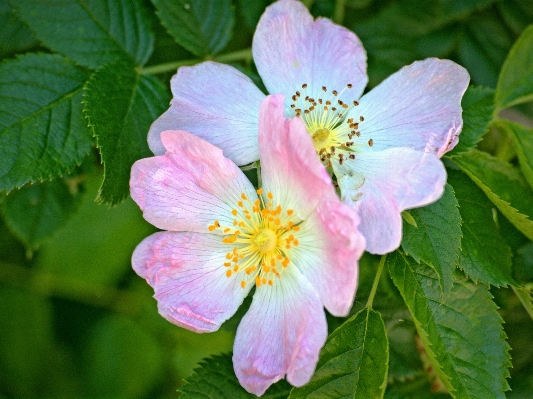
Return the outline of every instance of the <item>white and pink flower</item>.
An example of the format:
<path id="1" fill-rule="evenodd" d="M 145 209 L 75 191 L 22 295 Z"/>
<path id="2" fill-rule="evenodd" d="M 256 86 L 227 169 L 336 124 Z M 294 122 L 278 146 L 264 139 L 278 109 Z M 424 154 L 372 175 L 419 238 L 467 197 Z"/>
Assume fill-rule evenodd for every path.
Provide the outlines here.
<path id="1" fill-rule="evenodd" d="M 305 384 L 313 374 L 320 351 L 328 335 L 324 307 L 335 316 L 346 316 L 351 308 L 357 286 L 358 270 L 357 262 L 364 250 L 365 240 L 358 231 L 359 219 L 353 210 L 339 201 L 327 172 L 315 155 L 315 150 L 302 119 L 287 120 L 284 116 L 283 95 L 268 96 L 259 106 L 258 137 L 263 186 L 257 191 L 237 166 L 223 155 L 219 148 L 185 131 L 164 131 L 159 135 L 165 154 L 137 161 L 134 165 L 130 181 L 131 195 L 143 211 L 145 219 L 163 231 L 149 236 L 135 250 L 132 261 L 135 271 L 153 286 L 160 314 L 176 325 L 198 332 L 215 332 L 224 321 L 233 315 L 254 286 L 255 292 L 251 306 L 239 325 L 235 339 L 233 359 L 236 374 L 241 384 L 250 392 L 260 396 L 272 384 L 286 375 L 289 382 L 297 386 Z"/>
<path id="2" fill-rule="evenodd" d="M 446 181 L 446 171 L 438 158 L 455 146 L 462 128 L 461 99 L 468 85 L 469 76 L 465 69 L 451 61 L 432 58 L 406 66 L 366 94 L 362 94 L 367 83 L 366 54 L 359 39 L 354 33 L 323 18 L 314 20 L 304 5 L 295 0 L 280 0 L 267 8 L 258 25 L 253 41 L 254 60 L 268 92 L 285 94 L 285 116 L 290 117 L 298 116 L 303 120 L 321 161 L 335 175 L 343 201 L 359 210 L 361 219 L 360 229 L 367 239 L 367 251 L 380 254 L 389 252 L 400 246 L 403 210 L 423 206 L 439 199 Z M 181 129 L 189 131 L 223 149 L 225 155 L 240 166 L 259 159 L 258 134 L 259 105 L 264 95 L 250 79 L 233 67 L 213 62 L 206 62 L 195 66 L 180 68 L 171 83 L 174 97 L 169 108 L 152 126 L 149 133 L 149 146 L 156 155 L 166 151 L 161 136 L 162 131 Z"/>

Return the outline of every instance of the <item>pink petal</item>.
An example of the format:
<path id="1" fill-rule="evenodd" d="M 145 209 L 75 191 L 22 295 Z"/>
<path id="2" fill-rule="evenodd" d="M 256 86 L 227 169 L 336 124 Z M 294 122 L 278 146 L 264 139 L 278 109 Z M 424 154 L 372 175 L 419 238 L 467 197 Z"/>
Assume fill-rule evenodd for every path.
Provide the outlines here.
<path id="1" fill-rule="evenodd" d="M 340 91 L 350 84 L 354 86 L 339 98 L 347 101 L 360 98 L 368 79 L 366 73 L 366 53 L 359 39 L 353 32 L 326 19 L 320 18 L 315 21 L 307 9 L 300 1 L 290 0 L 280 0 L 267 7 L 257 26 L 253 41 L 253 56 L 258 70 L 269 92 L 273 94 L 281 93 L 290 98 L 297 90 L 302 91 L 302 84 L 309 84 L 306 92 L 310 97 L 317 98 L 323 94 L 322 85 L 330 91 L 335 90 Z"/>
<path id="2" fill-rule="evenodd" d="M 259 104 L 265 96 L 248 77 L 233 67 L 213 62 L 206 62 L 190 67 L 181 67 L 171 81 L 172 92 L 174 97 L 168 110 L 152 124 L 148 136 L 148 142 L 151 149 L 156 155 L 162 155 L 165 151 L 160 139 L 160 133 L 166 130 L 186 130 L 223 149 L 224 155 L 239 165 L 250 163 L 259 158 L 257 146 L 257 120 L 259 109 Z"/>
<path id="3" fill-rule="evenodd" d="M 360 220 L 355 211 L 337 200 L 322 202 L 314 213 L 306 220 L 300 224 L 301 231 L 296 235 L 300 245 L 290 248 L 288 255 L 292 262 L 311 283 L 319 295 L 322 302 L 328 311 L 336 316 L 346 316 L 351 308 L 357 287 L 358 275 L 358 261 L 365 249 L 365 239 L 358 230 Z"/>
<path id="4" fill-rule="evenodd" d="M 402 221 L 401 212 L 407 209 L 424 206 L 436 201 L 442 196 L 447 177 L 444 165 L 435 155 L 406 148 L 394 148 L 381 151 L 370 151 L 358 153 L 355 160 L 349 160 L 342 165 L 334 164 L 335 172 L 337 176 L 343 200 L 357 209 L 361 219 L 359 229 L 366 239 L 368 252 L 376 254 L 382 254 L 390 252 L 399 247 L 402 235 Z M 349 174 L 354 172 L 364 176 L 364 183 L 360 187 L 349 185 L 354 181 L 349 178 Z"/>
<path id="5" fill-rule="evenodd" d="M 250 286 L 244 289 L 240 287 L 241 275 L 235 274 L 229 278 L 225 275 L 227 269 L 223 266 L 229 246 L 223 243 L 219 236 L 209 234 L 160 232 L 148 237 L 139 244 L 133 253 L 132 262 L 134 270 L 154 288 L 160 314 L 172 323 L 196 332 L 209 332 L 216 331 L 224 321 L 233 315 L 249 292 Z"/>
<path id="6" fill-rule="evenodd" d="M 232 210 L 236 207 L 242 192 L 250 198 L 257 198 L 254 188 L 239 168 L 232 162 L 223 156 L 221 150 L 205 141 L 187 132 L 181 131 L 168 131 L 161 134 L 162 141 L 168 151 L 164 156 L 142 159 L 133 164 L 130 182 L 131 196 L 143 211 L 146 220 L 160 229 L 176 231 L 191 231 L 207 233 L 209 226 L 217 220 L 221 223 L 231 225 L 233 221 Z"/>
<path id="7" fill-rule="evenodd" d="M 283 114 L 283 95 L 273 95 L 268 97 L 260 104 L 259 127 L 259 142 L 263 188 L 273 193 L 275 201 L 282 205 L 284 209 L 293 209 L 300 219 L 305 219 L 324 199 L 335 199 L 336 195 L 330 177 L 316 155 L 311 138 L 301 118 L 286 119 Z"/>
<path id="8" fill-rule="evenodd" d="M 462 118 L 461 99 L 468 86 L 469 76 L 465 69 L 451 61 L 432 58 L 422 61 L 418 61 L 401 69 L 361 98 L 359 106 L 352 109 L 347 117 L 359 121 L 359 117 L 363 115 L 364 121 L 358 124 L 362 139 L 366 143 L 369 139 L 373 139 L 373 149 L 380 150 L 396 147 L 407 147 L 420 151 L 430 152 L 440 157 L 456 145 L 463 123 Z"/>
<path id="9" fill-rule="evenodd" d="M 233 361 L 235 372 L 241 384 L 246 390 L 259 396 L 263 394 L 270 385 L 287 375 L 287 381 L 296 386 L 301 386 L 308 382 L 314 372 L 320 349 L 327 338 L 327 326 L 324 312 L 318 295 L 308 281 L 294 268 L 288 268 L 272 286 L 261 286 L 256 290 L 251 307 L 240 323 L 235 339 Z"/>

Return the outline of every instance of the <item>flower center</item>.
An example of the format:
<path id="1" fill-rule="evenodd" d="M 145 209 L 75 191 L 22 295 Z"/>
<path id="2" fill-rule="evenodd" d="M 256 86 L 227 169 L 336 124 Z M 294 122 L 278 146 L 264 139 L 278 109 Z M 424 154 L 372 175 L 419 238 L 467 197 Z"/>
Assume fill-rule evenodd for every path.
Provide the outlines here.
<path id="1" fill-rule="evenodd" d="M 227 269 L 225 275 L 229 278 L 235 275 L 241 275 L 241 287 L 245 288 L 249 283 L 255 281 L 256 286 L 267 285 L 272 286 L 276 278 L 281 278 L 283 271 L 289 266 L 290 260 L 288 256 L 291 248 L 300 245 L 296 236 L 301 229 L 292 220 L 294 212 L 291 208 L 284 211 L 281 205 L 275 205 L 274 197 L 270 192 L 263 198 L 263 189 L 256 190 L 260 197 L 252 202 L 245 193 L 241 193 L 241 200 L 231 212 L 233 221 L 229 226 L 216 221 L 208 227 L 209 232 L 222 232 L 222 242 L 232 247 L 226 255 L 226 260 L 222 265 Z"/>
<path id="2" fill-rule="evenodd" d="M 347 113 L 360 104 L 355 99 L 348 103 L 340 99 L 344 92 L 352 88 L 353 84 L 348 84 L 339 92 L 335 90 L 330 91 L 323 85 L 315 99 L 312 93 L 307 91 L 308 85 L 304 83 L 301 91 L 297 90 L 291 98 L 293 102 L 290 106 L 296 116 L 302 118 L 313 140 L 313 144 L 324 166 L 330 167 L 333 159 L 341 164 L 348 159 L 355 159 L 355 154 L 358 146 L 367 145 L 371 147 L 373 143 L 372 138 L 361 138 L 360 123 L 364 121 L 364 117 L 360 115 L 357 121 L 353 117 L 346 119 Z"/>

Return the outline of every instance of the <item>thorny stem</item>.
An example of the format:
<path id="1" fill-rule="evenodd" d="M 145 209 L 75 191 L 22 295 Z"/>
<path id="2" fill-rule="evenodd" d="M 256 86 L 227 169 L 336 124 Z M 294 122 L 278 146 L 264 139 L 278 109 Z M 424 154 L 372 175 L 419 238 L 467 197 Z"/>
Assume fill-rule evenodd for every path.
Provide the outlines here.
<path id="1" fill-rule="evenodd" d="M 249 61 L 252 57 L 252 51 L 250 47 L 245 49 L 241 50 L 212 57 L 213 58 L 183 60 L 160 64 L 142 68 L 141 73 L 144 74 L 158 74 L 176 71 L 179 67 L 192 65 L 211 59 L 218 62 L 225 63 L 244 60 L 245 61 Z"/>
<path id="2" fill-rule="evenodd" d="M 347 0 L 336 0 L 335 5 L 334 13 L 333 17 L 333 21 L 338 24 L 341 25 L 343 24 L 345 8 L 345 1 Z"/>
<path id="3" fill-rule="evenodd" d="M 387 255 L 385 254 L 386 255 L 382 255 L 378 268 L 373 284 L 367 303 L 367 308 L 372 308 L 372 306 L 374 298 L 380 279 L 381 274 L 384 266 Z"/>

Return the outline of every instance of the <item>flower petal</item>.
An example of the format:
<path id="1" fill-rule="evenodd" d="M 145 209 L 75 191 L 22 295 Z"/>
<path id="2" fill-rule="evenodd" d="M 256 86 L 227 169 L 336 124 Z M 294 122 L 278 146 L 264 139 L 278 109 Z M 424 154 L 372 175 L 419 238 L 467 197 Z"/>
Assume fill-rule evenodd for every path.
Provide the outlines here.
<path id="1" fill-rule="evenodd" d="M 246 164 L 255 161 L 259 158 L 257 146 L 257 120 L 259 109 L 259 104 L 265 96 L 248 77 L 233 67 L 213 62 L 205 62 L 191 67 L 181 67 L 171 81 L 171 85 L 174 98 L 169 109 L 152 124 L 148 136 L 148 142 L 151 150 L 157 155 L 162 155 L 165 151 L 160 139 L 160 133 L 166 130 L 186 130 L 198 136 L 220 148 L 224 151 L 224 155 L 239 165 Z"/>
<path id="2" fill-rule="evenodd" d="M 365 249 L 365 239 L 358 230 L 360 220 L 354 209 L 337 201 L 323 201 L 314 213 L 300 225 L 301 231 L 296 235 L 300 245 L 291 248 L 287 253 L 292 262 L 310 282 L 318 293 L 322 302 L 328 311 L 336 316 L 346 316 L 351 308 L 357 287 L 358 275 L 358 261 Z"/>
<path id="3" fill-rule="evenodd" d="M 229 279 L 225 274 L 227 269 L 223 266 L 229 246 L 222 243 L 220 237 L 210 234 L 159 232 L 148 237 L 139 244 L 133 253 L 132 262 L 134 270 L 154 288 L 160 314 L 172 323 L 196 332 L 210 332 L 218 330 L 222 323 L 234 314 L 251 288 L 241 288 L 239 274 L 233 274 Z"/>
<path id="4" fill-rule="evenodd" d="M 465 69 L 451 61 L 432 58 L 422 61 L 418 61 L 401 69 L 361 98 L 359 106 L 352 109 L 348 116 L 358 121 L 361 115 L 365 120 L 359 124 L 361 135 L 365 142 L 372 138 L 374 149 L 379 150 L 395 147 L 408 147 L 416 150 L 430 152 L 440 157 L 456 145 L 463 124 L 462 117 L 461 100 L 469 82 L 469 75 Z"/>
<path id="5" fill-rule="evenodd" d="M 259 128 L 259 142 L 263 188 L 267 191 L 271 191 L 278 202 L 285 209 L 293 209 L 300 219 L 305 219 L 318 205 L 323 200 L 337 198 L 330 177 L 316 155 L 311 138 L 301 118 L 285 119 L 283 112 L 283 95 L 273 95 L 266 98 L 260 105 Z"/>
<path id="6" fill-rule="evenodd" d="M 235 339 L 233 361 L 236 374 L 241 384 L 246 390 L 259 396 L 272 384 L 287 375 L 287 379 L 292 385 L 301 386 L 308 382 L 314 371 L 318 360 L 319 352 L 327 337 L 327 326 L 324 311 L 318 295 L 308 281 L 294 268 L 290 268 L 285 271 L 280 279 L 275 281 L 273 286 L 261 286 L 256 290 L 251 307 L 240 323 Z"/>
<path id="7" fill-rule="evenodd" d="M 366 65 L 366 53 L 359 39 L 353 32 L 326 19 L 318 18 L 315 22 L 307 9 L 300 1 L 290 0 L 280 0 L 267 7 L 257 26 L 253 41 L 253 56 L 258 70 L 269 92 L 273 94 L 281 93 L 286 95 L 288 100 L 298 90 L 302 91 L 302 84 L 307 83 L 307 93 L 310 97 L 319 98 L 323 94 L 321 86 L 326 86 L 329 91 L 335 90 L 340 91 L 350 84 L 354 86 L 339 98 L 346 101 L 358 99 L 367 84 Z"/>
<path id="8" fill-rule="evenodd" d="M 358 153 L 355 159 L 344 162 L 342 166 L 337 163 L 333 164 L 341 191 L 341 197 L 345 203 L 353 206 L 357 209 L 361 219 L 359 229 L 366 239 L 368 252 L 376 254 L 384 254 L 392 251 L 400 245 L 402 234 L 402 222 L 401 211 L 408 209 L 423 206 L 436 201 L 442 196 L 447 177 L 444 165 L 435 155 L 406 148 L 394 148 L 381 151 L 370 151 Z M 360 180 L 351 178 L 354 174 L 364 176 L 364 183 L 360 186 Z M 354 186 L 349 185 L 355 181 L 358 183 Z"/>
<path id="9" fill-rule="evenodd" d="M 217 220 L 227 225 L 231 225 L 233 221 L 232 211 L 236 206 L 243 192 L 250 198 L 257 198 L 254 188 L 239 168 L 232 162 L 223 156 L 220 149 L 185 131 L 168 131 L 161 133 L 162 141 L 167 150 L 166 155 L 138 160 L 133 166 L 130 181 L 131 196 L 143 211 L 146 220 L 160 229 L 176 231 L 191 231 L 207 233 L 208 227 Z"/>

